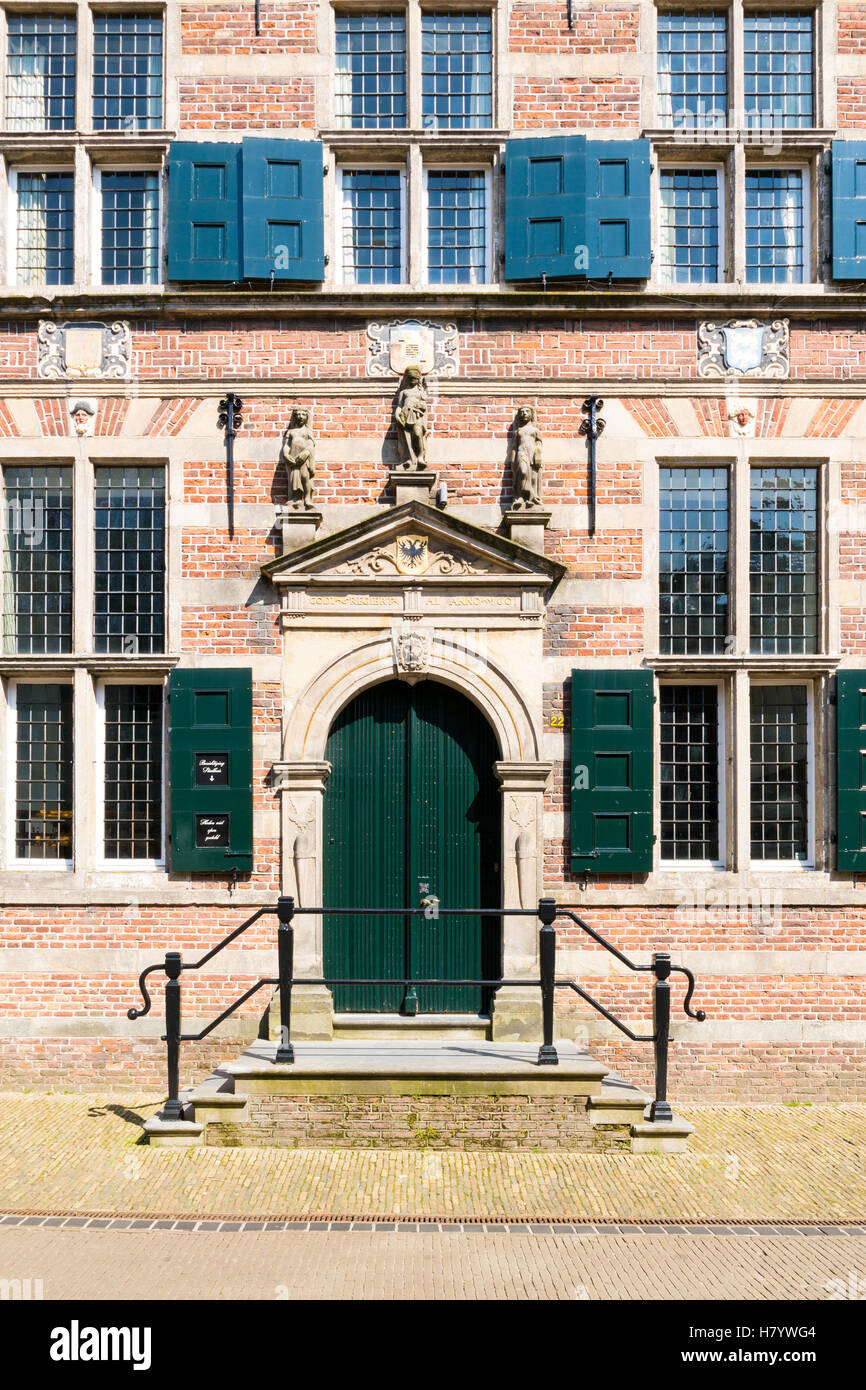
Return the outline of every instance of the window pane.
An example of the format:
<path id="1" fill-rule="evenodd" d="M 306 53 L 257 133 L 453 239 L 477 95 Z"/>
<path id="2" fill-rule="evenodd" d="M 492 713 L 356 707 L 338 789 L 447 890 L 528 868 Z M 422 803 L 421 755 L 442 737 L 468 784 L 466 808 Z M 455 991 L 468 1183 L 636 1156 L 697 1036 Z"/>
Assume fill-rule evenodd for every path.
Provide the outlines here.
<path id="1" fill-rule="evenodd" d="M 818 651 L 818 597 L 817 468 L 774 466 L 751 469 L 751 619 L 751 651 L 771 653 L 812 653 Z"/>
<path id="2" fill-rule="evenodd" d="M 755 860 L 804 860 L 808 854 L 807 692 L 805 686 L 753 686 L 750 693 L 751 709 L 751 854 Z"/>
<path id="3" fill-rule="evenodd" d="M 75 125 L 76 24 L 74 16 L 57 14 L 8 14 L 8 60 L 6 86 L 6 127 L 12 131 L 73 129 Z"/>
<path id="4" fill-rule="evenodd" d="M 104 850 L 106 859 L 157 859 L 162 854 L 162 728 L 163 688 L 157 685 L 110 685 L 105 686 L 105 811 Z"/>
<path id="5" fill-rule="evenodd" d="M 428 176 L 428 270 L 431 283 L 483 283 L 485 278 L 486 218 L 486 186 L 483 172 L 448 171 L 429 171 Z"/>
<path id="6" fill-rule="evenodd" d="M 103 282 L 107 284 L 135 284 L 156 283 L 158 276 L 158 212 L 159 208 L 158 175 L 146 173 L 102 173 L 102 266 Z"/>
<path id="7" fill-rule="evenodd" d="M 492 21 L 489 13 L 423 13 L 422 18 L 422 109 L 425 128 L 483 127 L 492 125 Z"/>
<path id="8" fill-rule="evenodd" d="M 747 282 L 803 282 L 804 276 L 803 177 L 800 171 L 780 171 L 765 169 L 746 172 L 746 260 Z"/>
<path id="9" fill-rule="evenodd" d="M 718 174 L 713 170 L 697 170 L 663 169 L 660 175 L 661 219 L 660 275 L 667 283 L 689 283 L 715 281 L 719 279 L 719 235 Z"/>
<path id="10" fill-rule="evenodd" d="M 662 860 L 719 860 L 719 765 L 718 692 L 714 686 L 662 686 L 660 690 L 661 856 Z"/>
<path id="11" fill-rule="evenodd" d="M 727 87 L 726 17 L 723 12 L 661 12 L 658 17 L 658 87 L 660 120 L 679 126 L 684 125 L 703 126 L 726 123 Z"/>
<path id="12" fill-rule="evenodd" d="M 366 284 L 399 283 L 401 279 L 401 185 L 399 172 L 394 171 L 346 171 L 343 175 L 344 219 L 344 278 L 349 283 Z"/>
<path id="13" fill-rule="evenodd" d="M 763 13 L 744 16 L 746 117 L 747 125 L 810 127 L 813 123 L 813 16 L 808 13 Z"/>
<path id="14" fill-rule="evenodd" d="M 401 127 L 406 125 L 406 49 L 405 16 L 401 14 L 337 14 L 336 19 L 336 116 L 338 125 L 359 128 Z"/>
<path id="15" fill-rule="evenodd" d="M 93 113 L 95 129 L 159 129 L 162 124 L 162 21 L 160 16 L 141 14 L 98 14 L 94 14 L 94 84 Z"/>
<path id="16" fill-rule="evenodd" d="M 660 651 L 667 654 L 720 652 L 724 650 L 728 609 L 728 479 L 725 467 L 693 468 L 662 468 L 660 479 Z"/>
<path id="17" fill-rule="evenodd" d="M 18 172 L 17 179 L 17 282 L 21 285 L 47 285 L 72 284 L 74 277 L 73 254 L 73 175 L 60 173 L 35 174 Z"/>
<path id="18" fill-rule="evenodd" d="M 72 857 L 72 686 L 59 684 L 17 685 L 16 692 L 17 717 L 16 800 L 16 857 L 21 858 L 63 860 Z"/>
<path id="19" fill-rule="evenodd" d="M 165 502 L 163 469 L 156 467 L 98 467 L 95 471 L 95 651 L 134 654 L 164 651 Z"/>
<path id="20" fill-rule="evenodd" d="M 5 468 L 4 651 L 30 654 L 70 652 L 72 643 L 72 471 L 70 467 L 21 465 Z"/>

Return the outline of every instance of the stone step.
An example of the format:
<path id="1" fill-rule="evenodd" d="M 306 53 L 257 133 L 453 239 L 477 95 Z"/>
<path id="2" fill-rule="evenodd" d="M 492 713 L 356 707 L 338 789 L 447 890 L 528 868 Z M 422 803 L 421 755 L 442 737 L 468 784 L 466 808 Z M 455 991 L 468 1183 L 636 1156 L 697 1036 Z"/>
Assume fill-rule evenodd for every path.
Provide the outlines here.
<path id="1" fill-rule="evenodd" d="M 558 1043 L 559 1065 L 537 1065 L 538 1047 L 533 1044 L 508 1044 L 473 1041 L 335 1041 L 327 1043 L 296 1043 L 294 1064 L 275 1064 L 276 1044 L 258 1040 L 234 1061 L 220 1069 L 233 1080 L 235 1093 L 252 1095 L 327 1094 L 395 1094 L 405 1090 L 415 1094 L 523 1094 L 528 1090 L 539 1095 L 570 1094 L 592 1095 L 599 1091 L 608 1069 L 570 1042 Z"/>
<path id="2" fill-rule="evenodd" d="M 604 1125 L 626 1123 L 632 1125 L 642 1121 L 646 1107 L 650 1104 L 651 1098 L 637 1088 L 617 1077 L 609 1073 L 604 1081 L 598 1094 L 591 1096 L 588 1102 L 590 1123 L 594 1125 Z"/>
<path id="3" fill-rule="evenodd" d="M 400 1016 L 391 1014 L 337 1013 L 333 1019 L 334 1039 L 339 1041 L 392 1040 L 407 1041 L 483 1041 L 490 1037 L 491 1020 L 489 1016 L 472 1014 Z"/>
<path id="4" fill-rule="evenodd" d="M 209 1079 L 187 1095 L 188 1102 L 192 1106 L 196 1121 L 203 1124 L 212 1123 L 238 1123 L 249 1118 L 249 1101 L 247 1095 L 235 1093 L 233 1084 L 229 1079 L 215 1086 Z"/>

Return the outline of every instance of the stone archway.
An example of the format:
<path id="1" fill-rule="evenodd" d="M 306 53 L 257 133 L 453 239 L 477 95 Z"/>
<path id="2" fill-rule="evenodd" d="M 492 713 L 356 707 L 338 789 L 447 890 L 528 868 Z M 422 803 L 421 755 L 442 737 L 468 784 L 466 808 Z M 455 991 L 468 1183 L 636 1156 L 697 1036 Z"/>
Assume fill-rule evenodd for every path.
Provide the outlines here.
<path id="1" fill-rule="evenodd" d="M 502 833 L 502 903 L 507 907 L 533 907 L 542 891 L 543 795 L 552 767 L 542 753 L 543 697 L 541 682 L 544 599 L 564 568 L 522 546 L 412 502 L 268 563 L 263 572 L 281 589 L 283 737 L 282 756 L 272 771 L 281 796 L 282 888 L 306 906 L 322 905 L 322 808 L 329 767 L 325 755 L 329 731 L 338 715 L 360 691 L 396 677 L 411 683 L 428 677 L 450 686 L 477 705 L 494 731 L 501 755 L 494 768 L 499 783 Z M 494 1036 L 536 1037 L 541 1022 L 537 990 L 499 989 L 494 1016 Z M 504 980 L 537 973 L 537 923 L 531 918 L 505 918 L 503 936 Z M 321 918 L 298 918 L 295 973 L 317 979 L 323 975 Z M 329 992 L 310 985 L 305 1003 L 299 1001 L 300 1036 L 327 1036 L 331 1025 Z M 411 524 L 411 535 L 427 534 L 430 566 L 423 575 L 404 576 L 394 561 L 396 542 Z"/>

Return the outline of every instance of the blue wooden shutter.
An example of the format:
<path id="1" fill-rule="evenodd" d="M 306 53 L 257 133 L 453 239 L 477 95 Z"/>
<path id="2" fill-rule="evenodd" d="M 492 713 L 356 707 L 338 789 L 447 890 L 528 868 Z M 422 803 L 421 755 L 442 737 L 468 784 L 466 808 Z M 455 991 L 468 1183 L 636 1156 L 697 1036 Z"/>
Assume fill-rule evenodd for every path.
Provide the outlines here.
<path id="1" fill-rule="evenodd" d="M 837 869 L 842 871 L 866 872 L 866 670 L 846 670 L 838 672 L 837 681 Z"/>
<path id="2" fill-rule="evenodd" d="M 243 274 L 245 278 L 268 279 L 273 271 L 276 279 L 315 281 L 324 279 L 323 187 L 323 153 L 321 142 L 310 141 L 246 138 L 243 143 L 242 170 L 243 218 Z"/>
<path id="3" fill-rule="evenodd" d="M 505 279 L 512 280 L 571 277 L 585 272 L 575 263 L 579 247 L 584 244 L 585 136 L 508 140 L 505 154 Z"/>
<path id="4" fill-rule="evenodd" d="M 237 281 L 240 277 L 239 182 L 240 143 L 172 142 L 169 149 L 168 176 L 168 276 L 169 280 Z"/>
<path id="5" fill-rule="evenodd" d="M 572 672 L 571 697 L 572 790 L 571 795 L 571 870 L 602 875 L 609 873 L 648 873 L 652 868 L 653 673 L 643 670 L 576 670 Z"/>
<path id="6" fill-rule="evenodd" d="M 169 782 L 171 817 L 170 866 L 173 871 L 248 872 L 253 868 L 252 715 L 252 668 L 173 670 L 169 682 Z"/>
<path id="7" fill-rule="evenodd" d="M 837 279 L 866 279 L 866 141 L 838 140 L 832 143 L 832 276 Z"/>
<path id="8" fill-rule="evenodd" d="M 587 146 L 586 204 L 586 224 L 588 251 L 588 277 L 596 279 L 607 278 L 611 271 L 615 279 L 649 278 L 651 271 L 650 146 L 646 138 L 630 141 L 588 141 Z"/>

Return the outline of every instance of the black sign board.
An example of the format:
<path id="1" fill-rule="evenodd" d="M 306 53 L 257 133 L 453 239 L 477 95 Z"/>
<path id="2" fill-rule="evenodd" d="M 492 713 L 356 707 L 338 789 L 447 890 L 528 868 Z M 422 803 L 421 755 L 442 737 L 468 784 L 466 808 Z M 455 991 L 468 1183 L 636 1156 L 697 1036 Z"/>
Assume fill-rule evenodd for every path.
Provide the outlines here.
<path id="1" fill-rule="evenodd" d="M 195 786 L 229 786 L 229 755 L 225 753 L 195 753 Z"/>
<path id="2" fill-rule="evenodd" d="M 229 846 L 229 814 L 212 813 L 214 814 L 200 814 L 196 816 L 196 849 L 227 847 Z"/>

